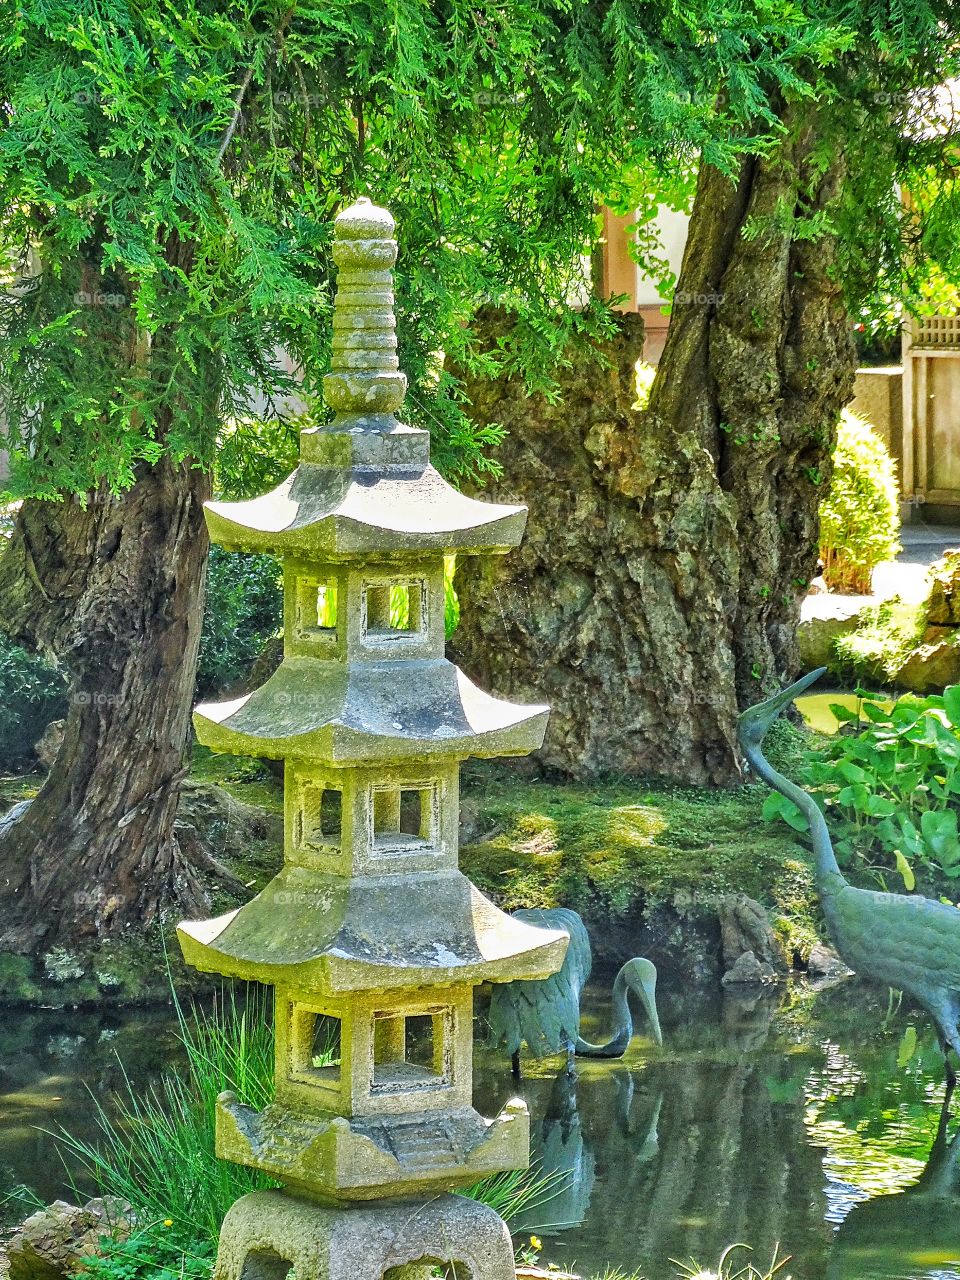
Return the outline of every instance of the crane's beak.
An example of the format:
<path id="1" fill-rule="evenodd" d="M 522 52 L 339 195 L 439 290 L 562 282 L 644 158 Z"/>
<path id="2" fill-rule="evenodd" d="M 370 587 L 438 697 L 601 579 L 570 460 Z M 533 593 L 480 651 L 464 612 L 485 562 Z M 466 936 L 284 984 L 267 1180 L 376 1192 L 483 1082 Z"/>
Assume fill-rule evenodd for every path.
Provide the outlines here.
<path id="1" fill-rule="evenodd" d="M 827 667 L 820 667 L 811 672 L 778 693 L 744 711 L 739 718 L 738 723 L 742 730 L 760 731 L 755 741 L 761 741 L 766 732 L 781 713 L 792 701 L 818 680 L 826 671 Z"/>
<path id="2" fill-rule="evenodd" d="M 624 976 L 630 988 L 639 998 L 650 1022 L 653 1036 L 658 1046 L 662 1046 L 663 1042 L 656 1001 L 657 971 L 652 962 L 646 959 L 638 958 L 629 962 L 625 967 Z"/>

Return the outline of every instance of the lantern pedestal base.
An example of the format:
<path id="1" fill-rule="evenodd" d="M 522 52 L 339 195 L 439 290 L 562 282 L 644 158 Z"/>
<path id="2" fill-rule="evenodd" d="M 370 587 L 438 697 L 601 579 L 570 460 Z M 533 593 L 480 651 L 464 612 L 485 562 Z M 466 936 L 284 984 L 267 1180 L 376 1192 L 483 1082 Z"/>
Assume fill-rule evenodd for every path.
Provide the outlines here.
<path id="1" fill-rule="evenodd" d="M 435 1265 L 450 1267 L 461 1280 L 516 1280 L 512 1243 L 506 1225 L 491 1208 L 461 1196 L 442 1194 L 431 1200 L 382 1202 L 370 1207 L 325 1206 L 275 1190 L 249 1193 L 234 1204 L 224 1221 L 213 1280 L 284 1280 L 293 1268 L 297 1280 L 402 1280 L 423 1280 Z"/>

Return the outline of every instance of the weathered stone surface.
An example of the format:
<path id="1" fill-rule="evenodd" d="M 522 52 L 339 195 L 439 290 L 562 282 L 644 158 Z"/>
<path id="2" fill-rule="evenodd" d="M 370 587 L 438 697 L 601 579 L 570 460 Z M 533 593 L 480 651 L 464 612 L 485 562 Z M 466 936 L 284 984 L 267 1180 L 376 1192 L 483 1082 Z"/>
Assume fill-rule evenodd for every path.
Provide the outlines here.
<path id="1" fill-rule="evenodd" d="M 231 1213 L 223 1229 L 218 1276 L 274 1277 L 279 1254 L 306 1280 L 339 1275 L 377 1279 L 390 1267 L 457 1259 L 458 1236 L 483 1249 L 463 1259 L 475 1280 L 513 1274 L 509 1237 L 495 1213 L 465 1209 L 442 1193 L 492 1173 L 527 1165 L 530 1121 L 524 1102 L 513 1099 L 490 1121 L 472 1106 L 473 988 L 483 982 L 546 977 L 557 971 L 568 945 L 567 933 L 512 919 L 481 894 L 458 869 L 459 763 L 471 755 L 526 754 L 542 743 L 549 708 L 504 703 L 475 687 L 444 655 L 444 560 L 447 552 L 503 552 L 519 542 L 526 508 L 479 502 L 455 492 L 429 465 L 429 435 L 396 421 L 406 380 L 397 365 L 391 268 L 397 252 L 391 215 L 361 200 L 335 221 L 333 256 L 339 267 L 331 364 L 323 387 L 336 416 L 330 425 L 301 433 L 301 467 L 277 492 L 249 502 L 208 505 L 210 535 L 228 548 L 277 552 L 284 570 L 284 653 L 280 667 L 253 693 L 196 709 L 197 737 L 211 749 L 284 760 L 284 867 L 262 891 L 235 913 L 179 926 L 183 957 L 199 970 L 254 979 L 275 986 L 276 1098 L 259 1113 L 224 1093 L 216 1110 L 217 1154 L 268 1173 L 296 1192 L 328 1204 L 440 1193 L 439 1202 L 397 1210 L 339 1212 L 278 1197 L 254 1198 Z"/>
<path id="2" fill-rule="evenodd" d="M 394 1268 L 410 1268 L 406 1280 L 429 1276 L 432 1264 L 478 1280 L 515 1280 L 513 1248 L 508 1230 L 493 1209 L 464 1197 L 446 1195 L 427 1201 L 342 1210 L 323 1207 L 270 1191 L 246 1195 L 232 1207 L 225 1221 L 213 1280 L 275 1280 L 292 1265 L 298 1280 L 378 1280 Z"/>
<path id="3" fill-rule="evenodd" d="M 925 632 L 923 642 L 909 654 L 906 660 L 896 673 L 895 684 L 914 692 L 923 693 L 942 690 L 946 685 L 960 682 L 960 630 L 952 627 L 938 626 L 929 626 Z"/>
<path id="4" fill-rule="evenodd" d="M 948 552 L 931 567 L 927 618 L 930 625 L 960 627 L 960 550 Z"/>
<path id="5" fill-rule="evenodd" d="M 776 975 L 770 964 L 760 961 L 751 950 L 740 955 L 731 968 L 724 973 L 722 980 L 723 986 L 732 986 L 742 984 L 765 984 L 775 981 Z"/>
<path id="6" fill-rule="evenodd" d="M 816 943 L 810 952 L 807 961 L 807 974 L 811 980 L 836 979 L 852 976 L 853 972 L 842 960 L 833 948 L 821 943 Z"/>
<path id="7" fill-rule="evenodd" d="M 61 1280 L 74 1274 L 80 1261 L 96 1254 L 101 1237 L 125 1238 L 131 1230 L 130 1206 L 114 1198 L 93 1199 L 81 1208 L 59 1200 L 29 1217 L 6 1243 L 10 1280 Z"/>
<path id="8" fill-rule="evenodd" d="M 797 635 L 802 667 L 809 668 L 830 665 L 835 659 L 834 645 L 837 639 L 856 630 L 862 611 L 872 603 L 871 596 L 842 596 L 834 594 L 813 593 L 804 600 Z"/>
<path id="9" fill-rule="evenodd" d="M 34 753 L 37 759 L 44 768 L 48 770 L 52 768 L 64 739 L 66 721 L 61 719 L 50 722 L 34 747 Z"/>
<path id="10" fill-rule="evenodd" d="M 786 971 L 787 967 L 765 909 L 760 903 L 743 894 L 727 895 L 721 901 L 718 909 L 721 931 L 723 962 L 726 969 L 730 970 L 745 953 L 752 953 L 760 963 L 769 967 L 773 971 Z"/>

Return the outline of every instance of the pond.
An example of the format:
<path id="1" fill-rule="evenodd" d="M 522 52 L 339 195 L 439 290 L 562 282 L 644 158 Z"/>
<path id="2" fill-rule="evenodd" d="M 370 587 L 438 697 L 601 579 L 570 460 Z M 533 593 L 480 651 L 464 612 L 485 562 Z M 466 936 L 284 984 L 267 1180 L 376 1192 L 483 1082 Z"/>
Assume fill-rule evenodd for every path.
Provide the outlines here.
<path id="1" fill-rule="evenodd" d="M 672 1259 L 714 1264 L 723 1246 L 736 1240 L 753 1244 L 758 1262 L 767 1263 L 778 1243 L 795 1280 L 958 1280 L 960 1274 L 960 1139 L 951 1141 L 956 1124 L 937 1137 L 943 1091 L 941 1059 L 925 1017 L 889 1006 L 886 993 L 850 981 L 817 993 L 802 983 L 747 996 L 661 987 L 664 1048 L 638 1037 L 622 1062 L 578 1061 L 576 1081 L 567 1080 L 556 1062 L 531 1064 L 519 1090 L 531 1106 L 536 1158 L 544 1170 L 559 1173 L 558 1192 L 522 1227 L 543 1239 L 543 1258 L 592 1277 L 611 1268 L 642 1269 L 646 1280 L 673 1280 Z M 90 1093 L 106 1102 L 126 1071 L 139 1083 L 177 1058 L 175 1027 L 170 1013 L 118 1015 L 4 1010 L 0 1015 L 0 1188 L 26 1182 L 48 1199 L 66 1191 L 64 1169 L 49 1130 L 59 1124 L 89 1137 L 93 1131 Z M 506 1063 L 478 1045 L 476 1102 L 488 1115 L 517 1091 Z M 607 993 L 598 987 L 587 994 L 585 1035 L 599 1040 L 607 1024 Z"/>

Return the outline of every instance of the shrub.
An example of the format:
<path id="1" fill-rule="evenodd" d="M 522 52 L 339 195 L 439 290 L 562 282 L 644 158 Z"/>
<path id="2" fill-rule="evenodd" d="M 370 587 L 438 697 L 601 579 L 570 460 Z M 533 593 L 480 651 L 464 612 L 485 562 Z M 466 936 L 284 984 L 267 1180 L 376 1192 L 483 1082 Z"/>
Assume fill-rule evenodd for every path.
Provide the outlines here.
<path id="1" fill-rule="evenodd" d="M 953 685 L 941 694 L 920 698 L 907 694 L 890 707 L 864 694 L 858 712 L 834 703 L 830 711 L 848 728 L 806 755 L 800 779 L 812 788 L 829 821 L 839 863 L 857 866 L 885 886 L 888 873 L 897 872 L 908 890 L 913 890 L 918 874 L 949 883 L 960 877 L 960 685 Z M 806 830 L 806 821 L 794 803 L 775 792 L 764 803 L 765 818 L 781 817 L 797 830 Z"/>
<path id="2" fill-rule="evenodd" d="M 201 638 L 197 685 L 198 695 L 208 695 L 224 689 L 246 676 L 267 640 L 279 632 L 282 622 L 283 598 L 280 567 L 276 559 L 268 555 L 239 555 L 214 546 L 211 550 L 208 568 L 205 607 Z"/>
<path id="3" fill-rule="evenodd" d="M 635 364 L 636 382 L 636 399 L 633 405 L 634 410 L 643 411 L 648 407 L 652 387 L 656 372 L 655 366 L 641 359 Z"/>
<path id="4" fill-rule="evenodd" d="M 824 565 L 824 578 L 829 588 L 838 592 L 870 593 L 872 569 L 881 561 L 891 558 L 900 550 L 898 540 L 900 524 L 895 466 L 886 446 L 868 423 L 850 411 L 843 411 L 834 456 L 834 469 L 830 488 L 820 505 L 820 555 Z"/>
<path id="5" fill-rule="evenodd" d="M 42 659 L 13 644 L 0 632 L 0 748 L 0 769 L 10 770 L 21 767 L 31 759 L 33 747 L 51 721 L 66 714 L 66 686 L 58 672 Z"/>

